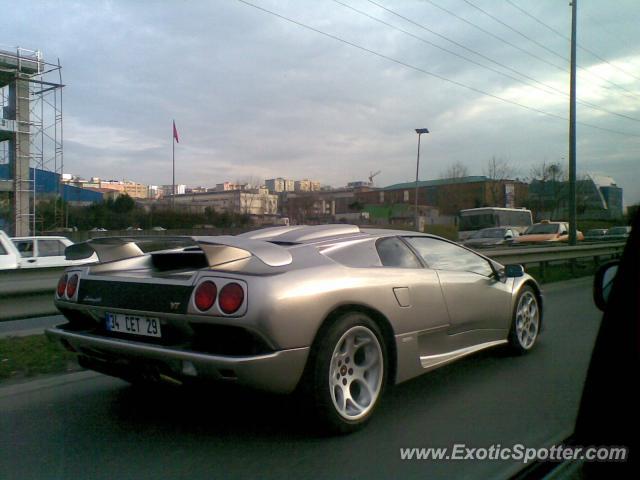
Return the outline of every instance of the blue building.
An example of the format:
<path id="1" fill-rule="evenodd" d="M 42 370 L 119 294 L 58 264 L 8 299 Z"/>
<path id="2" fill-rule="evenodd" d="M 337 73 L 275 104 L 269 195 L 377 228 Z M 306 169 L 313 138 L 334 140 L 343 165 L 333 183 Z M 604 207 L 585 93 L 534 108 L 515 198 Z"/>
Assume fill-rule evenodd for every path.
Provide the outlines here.
<path id="1" fill-rule="evenodd" d="M 35 177 L 35 190 L 37 199 L 42 199 L 55 196 L 59 192 L 60 182 L 60 175 L 56 173 L 40 169 L 30 168 L 30 182 L 34 182 Z M 71 203 L 81 203 L 85 204 L 92 203 L 99 203 L 103 201 L 103 194 L 100 192 L 86 189 L 66 184 L 62 184 L 62 198 Z M 0 164 L 0 179 L 11 180 L 11 173 L 9 164 Z"/>

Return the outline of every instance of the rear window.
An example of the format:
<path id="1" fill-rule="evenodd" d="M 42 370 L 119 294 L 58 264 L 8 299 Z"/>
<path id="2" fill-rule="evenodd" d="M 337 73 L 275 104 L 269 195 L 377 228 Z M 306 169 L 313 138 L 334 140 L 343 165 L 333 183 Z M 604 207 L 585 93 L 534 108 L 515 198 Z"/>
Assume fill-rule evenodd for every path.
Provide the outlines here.
<path id="1" fill-rule="evenodd" d="M 526 230 L 525 234 L 553 234 L 559 232 L 560 224 L 536 224 L 531 226 Z"/>
<path id="2" fill-rule="evenodd" d="M 391 237 L 378 240 L 376 246 L 382 265 L 387 267 L 408 268 L 420 268 L 421 265 L 418 259 L 410 249 L 397 237 Z"/>

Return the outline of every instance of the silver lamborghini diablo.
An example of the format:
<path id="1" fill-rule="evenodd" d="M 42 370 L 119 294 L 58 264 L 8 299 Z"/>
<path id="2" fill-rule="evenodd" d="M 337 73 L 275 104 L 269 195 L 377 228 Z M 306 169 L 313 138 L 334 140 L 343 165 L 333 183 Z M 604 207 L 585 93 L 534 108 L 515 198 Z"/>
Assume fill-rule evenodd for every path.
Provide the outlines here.
<path id="1" fill-rule="evenodd" d="M 520 355 L 534 348 L 542 327 L 542 294 L 538 283 L 517 265 L 504 266 L 469 249 L 436 236 L 405 231 L 360 228 L 349 224 L 266 228 L 238 235 L 182 238 L 168 248 L 152 248 L 144 238 L 101 238 L 71 247 L 67 252 L 69 259 L 96 254 L 101 263 L 69 267 L 59 281 L 54 303 L 69 322 L 46 331 L 48 335 L 76 354 L 81 366 L 133 382 L 164 381 L 187 383 L 203 380 L 231 382 L 278 393 L 300 392 L 322 425 L 335 432 L 351 432 L 369 421 L 386 388 L 485 348 L 503 345 Z"/>

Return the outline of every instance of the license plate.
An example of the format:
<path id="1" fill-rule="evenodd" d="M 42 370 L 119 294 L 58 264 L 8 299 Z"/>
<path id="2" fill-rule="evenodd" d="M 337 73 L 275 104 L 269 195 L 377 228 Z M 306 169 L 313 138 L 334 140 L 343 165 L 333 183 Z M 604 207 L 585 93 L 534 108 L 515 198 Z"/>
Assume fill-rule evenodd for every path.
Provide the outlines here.
<path id="1" fill-rule="evenodd" d="M 155 317 L 150 317 L 133 315 L 106 313 L 106 328 L 108 331 L 155 337 L 161 337 L 161 331 L 160 320 Z"/>

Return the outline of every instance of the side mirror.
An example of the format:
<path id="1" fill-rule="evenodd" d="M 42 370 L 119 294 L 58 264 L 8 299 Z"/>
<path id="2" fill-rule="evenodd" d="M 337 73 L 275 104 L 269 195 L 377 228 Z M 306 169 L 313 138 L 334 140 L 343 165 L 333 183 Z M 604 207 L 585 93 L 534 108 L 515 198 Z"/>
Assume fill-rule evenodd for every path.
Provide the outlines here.
<path id="1" fill-rule="evenodd" d="M 504 274 L 506 278 L 515 278 L 524 276 L 524 269 L 522 265 L 518 264 L 515 264 L 511 265 L 506 265 L 505 267 Z"/>
<path id="2" fill-rule="evenodd" d="M 597 271 L 594 278 L 593 292 L 594 302 L 598 308 L 602 311 L 606 309 L 614 279 L 617 273 L 619 263 L 617 260 L 603 265 Z"/>

